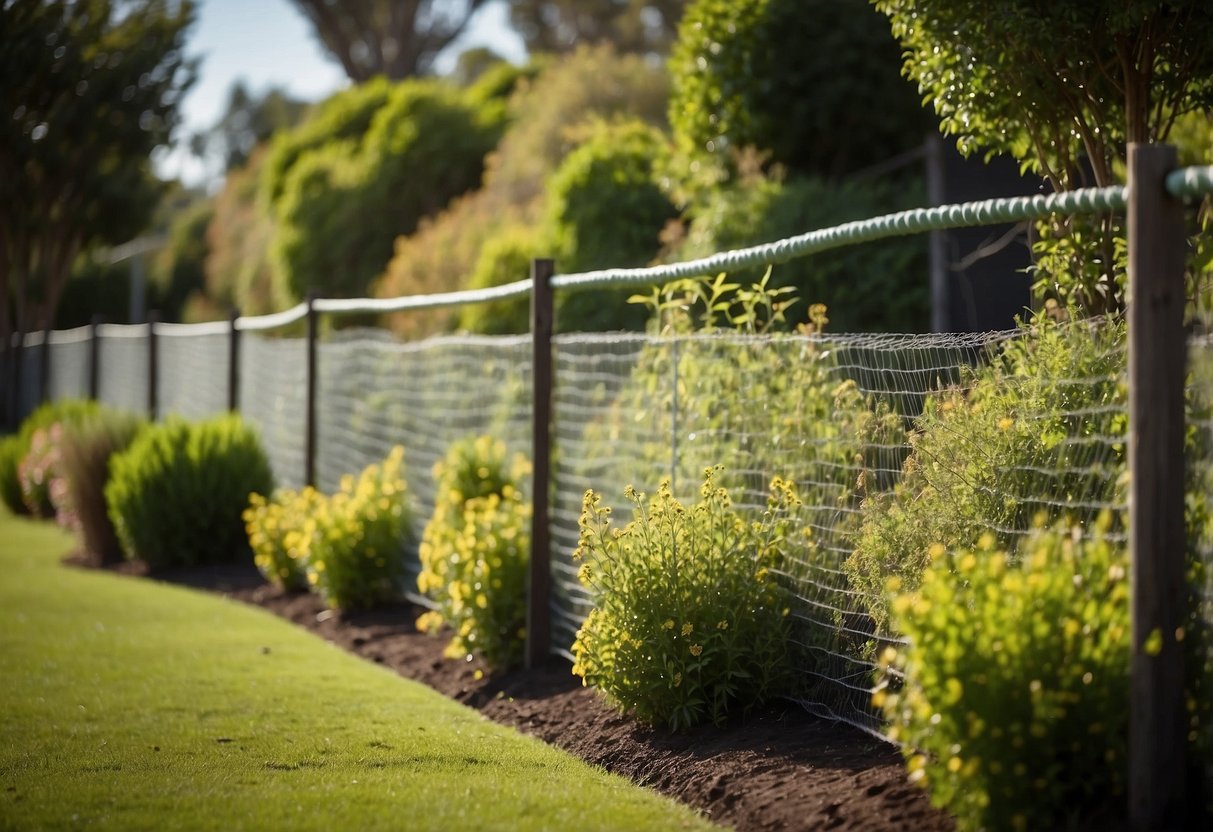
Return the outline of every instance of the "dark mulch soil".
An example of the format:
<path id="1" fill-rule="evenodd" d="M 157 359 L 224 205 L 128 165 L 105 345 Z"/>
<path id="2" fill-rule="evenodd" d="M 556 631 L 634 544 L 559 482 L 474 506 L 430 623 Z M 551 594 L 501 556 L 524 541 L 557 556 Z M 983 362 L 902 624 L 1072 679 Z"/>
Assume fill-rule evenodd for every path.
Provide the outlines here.
<path id="1" fill-rule="evenodd" d="M 893 748 L 850 727 L 816 719 L 794 704 L 773 707 L 723 729 L 707 726 L 679 735 L 646 727 L 604 705 L 594 691 L 582 687 L 565 661 L 555 659 L 540 671 L 493 674 L 478 663 L 443 659 L 444 641 L 417 632 L 413 623 L 422 610 L 407 603 L 370 613 L 338 615 L 327 610 L 315 595 L 284 593 L 265 583 L 251 566 L 193 569 L 156 577 L 201 588 L 261 606 L 366 659 L 379 663 L 482 712 L 485 716 L 560 747 L 584 759 L 697 808 L 713 820 L 740 830 L 954 830 L 952 819 L 931 807 L 925 793 L 907 782 L 900 757 Z M 125 565 L 120 571 L 140 573 Z"/>

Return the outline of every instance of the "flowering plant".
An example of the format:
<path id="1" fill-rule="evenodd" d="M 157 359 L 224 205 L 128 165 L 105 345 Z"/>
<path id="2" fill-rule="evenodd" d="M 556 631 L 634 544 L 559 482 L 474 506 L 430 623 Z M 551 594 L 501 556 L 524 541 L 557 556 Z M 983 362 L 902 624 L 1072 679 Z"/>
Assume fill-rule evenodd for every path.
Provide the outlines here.
<path id="1" fill-rule="evenodd" d="M 789 512 L 800 503 L 788 484 L 778 479 L 772 482 L 767 507 L 758 520 L 749 520 L 733 505 L 727 491 L 716 484 L 722 468 L 706 468 L 699 502 L 687 508 L 673 497 L 667 481 L 650 502 L 630 487 L 625 494 L 634 507 L 632 521 L 622 528 L 613 528 L 600 496 L 589 490 L 582 505 L 580 544 L 574 556 L 582 562 L 578 576 L 595 604 L 573 643 L 574 673 L 604 692 L 610 701 L 648 722 L 663 722 L 678 730 L 708 719 L 719 725 L 735 707 L 748 708 L 775 693 L 785 679 L 788 599 L 777 578 L 788 548 Z"/>

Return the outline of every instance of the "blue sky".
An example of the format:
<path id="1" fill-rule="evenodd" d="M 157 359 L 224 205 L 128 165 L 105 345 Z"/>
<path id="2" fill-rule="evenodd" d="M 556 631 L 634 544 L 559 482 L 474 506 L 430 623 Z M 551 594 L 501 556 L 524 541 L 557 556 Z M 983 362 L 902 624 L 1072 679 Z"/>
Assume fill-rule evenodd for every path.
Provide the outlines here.
<path id="1" fill-rule="evenodd" d="M 282 87 L 295 97 L 314 101 L 348 84 L 338 64 L 326 56 L 311 31 L 309 23 L 289 0 L 200 0 L 197 19 L 187 42 L 187 53 L 202 58 L 198 79 L 183 102 L 184 124 L 177 135 L 178 141 L 213 124 L 222 115 L 232 83 L 242 79 L 251 90 L 259 91 L 272 86 Z M 439 58 L 439 71 L 449 70 L 459 52 L 471 46 L 486 45 L 513 60 L 521 60 L 525 54 L 520 41 L 508 26 L 508 11 L 503 1 L 497 0 L 483 7 L 461 40 Z M 199 163 L 179 148 L 157 160 L 161 176 L 178 176 L 195 185 L 206 175 Z"/>

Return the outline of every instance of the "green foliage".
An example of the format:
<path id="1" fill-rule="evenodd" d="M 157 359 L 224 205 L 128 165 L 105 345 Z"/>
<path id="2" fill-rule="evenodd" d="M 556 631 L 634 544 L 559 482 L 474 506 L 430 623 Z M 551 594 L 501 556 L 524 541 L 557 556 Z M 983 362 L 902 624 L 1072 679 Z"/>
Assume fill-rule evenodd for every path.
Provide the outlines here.
<path id="1" fill-rule="evenodd" d="M 400 551 L 410 526 L 410 520 L 406 507 L 406 481 L 403 474 L 404 447 L 395 445 L 383 461 L 366 467 L 357 478 L 347 475 L 342 478 L 338 492 L 327 499 L 317 500 L 312 519 L 304 522 L 304 531 L 312 530 L 306 558 L 307 582 L 325 601 L 330 608 L 346 611 L 371 608 L 400 596 L 404 564 Z"/>
<path id="2" fill-rule="evenodd" d="M 272 251 L 291 295 L 299 299 L 313 288 L 329 295 L 354 296 L 365 294 L 390 260 L 395 236 L 413 232 L 422 218 L 438 212 L 453 198 L 477 186 L 481 179 L 484 158 L 497 142 L 503 125 L 498 111 L 490 117 L 475 108 L 458 89 L 439 81 L 407 81 L 390 88 L 380 107 L 372 114 L 366 134 L 357 138 L 330 137 L 327 141 L 298 155 L 273 203 L 278 226 Z"/>
<path id="3" fill-rule="evenodd" d="M 65 429 L 59 443 L 59 469 L 65 488 L 65 503 L 73 518 L 72 527 L 78 536 L 83 555 L 89 563 L 99 566 L 121 561 L 123 551 L 108 512 L 105 490 L 110 478 L 110 459 L 126 449 L 146 426 L 145 419 L 134 414 L 100 408 L 96 412 Z"/>
<path id="4" fill-rule="evenodd" d="M 932 125 L 913 87 L 900 77 L 898 48 L 886 25 L 865 0 L 696 0 L 686 10 L 670 60 L 673 90 L 669 105 L 669 118 L 682 165 L 679 180 L 699 179 L 699 165 L 730 161 L 730 153 L 754 145 L 793 173 L 835 178 L 885 160 L 919 144 Z"/>
<path id="5" fill-rule="evenodd" d="M 22 498 L 18 467 L 26 449 L 19 435 L 11 435 L 0 438 L 0 502 L 13 514 L 22 514 L 26 512 Z"/>
<path id="6" fill-rule="evenodd" d="M 299 491 L 283 489 L 276 491 L 268 500 L 259 493 L 250 494 L 248 506 L 242 514 L 255 565 L 269 582 L 288 591 L 305 590 L 308 586 L 306 568 L 315 531 L 315 515 L 326 499 L 315 489 L 309 486 Z"/>
<path id="7" fill-rule="evenodd" d="M 179 120 L 178 104 L 194 78 L 194 66 L 182 50 L 195 10 L 192 2 L 170 3 L 163 0 L 94 0 L 84 3 L 52 2 L 5 2 L 0 37 L 0 103 L 0 148 L 0 228 L 4 229 L 5 304 L 0 305 L 0 341 L 7 343 L 11 331 L 40 329 L 51 321 L 77 255 L 97 245 L 117 245 L 137 235 L 149 219 L 164 185 L 151 174 L 152 150 L 168 142 Z"/>
<path id="8" fill-rule="evenodd" d="M 1028 531 L 1040 511 L 1078 523 L 1091 523 L 1105 506 L 1123 504 L 1127 394 L 1123 383 L 1125 331 L 1123 322 L 1058 324 L 1043 315 L 983 366 L 963 373 L 960 384 L 930 397 L 910 436 L 911 453 L 893 490 L 869 494 L 863 505 L 863 528 L 844 567 L 852 587 L 864 597 L 878 634 L 887 631 L 886 581 L 895 577 L 907 592 L 915 589 L 936 545 L 948 550 L 972 548 L 987 530 L 996 533 L 998 546 L 1011 546 L 1017 536 Z"/>
<path id="9" fill-rule="evenodd" d="M 908 638 L 907 647 L 887 650 L 881 663 L 904 675 L 904 685 L 878 690 L 874 698 L 890 721 L 889 736 L 904 746 L 912 779 L 930 789 L 933 803 L 955 815 L 962 829 L 1042 829 L 1087 826 L 1093 817 L 1122 818 L 1125 804 L 1130 642 L 1128 565 L 1125 549 L 1107 541 L 1111 521 L 1106 515 L 1088 528 L 1037 530 L 1011 554 L 995 551 L 994 535 L 986 535 L 974 549 L 937 550 L 924 571 L 919 591 L 897 595 L 892 606 L 893 627 Z"/>
<path id="10" fill-rule="evenodd" d="M 584 134 L 586 123 L 626 114 L 657 126 L 663 123 L 668 85 L 664 68 L 634 55 L 619 56 L 609 45 L 579 48 L 569 55 L 539 61 L 539 74 L 520 81 L 508 107 L 511 121 L 497 148 L 487 159 L 483 188 L 456 200 L 444 213 L 422 222 L 414 234 L 396 239 L 395 253 L 374 291 L 379 298 L 463 289 L 477 267 L 486 244 L 498 236 L 512 234 L 511 228 L 524 227 L 546 243 L 547 181 Z M 448 328 L 454 324 L 454 315 L 438 309 L 421 314 L 392 315 L 387 322 L 400 336 L 418 337 Z M 539 252 L 544 256 L 554 256 L 553 250 Z"/>
<path id="11" fill-rule="evenodd" d="M 149 277 L 152 297 L 150 306 L 158 310 L 162 320 L 173 321 L 181 320 L 182 312 L 191 296 L 200 296 L 206 293 L 205 263 L 209 254 L 207 231 L 215 212 L 213 200 L 207 199 L 196 202 L 175 218 L 168 231 L 168 246 L 160 251 L 153 262 Z"/>
<path id="12" fill-rule="evenodd" d="M 717 486 L 718 469 L 708 468 L 698 502 L 688 508 L 674 498 L 666 481 L 651 502 L 629 487 L 626 495 L 633 506 L 633 519 L 621 529 L 611 527 L 608 507 L 601 506 L 601 497 L 590 490 L 585 496 L 580 522 L 581 534 L 575 558 L 583 561 L 578 577 L 595 603 L 573 643 L 574 673 L 599 689 L 616 705 L 645 721 L 683 730 L 707 719 L 719 725 L 736 709 L 746 710 L 780 691 L 786 669 L 788 599 L 775 576 L 789 554 L 789 513 L 798 501 L 788 485 L 777 479 L 772 482 L 768 506 L 761 519 L 752 523 L 734 507 L 726 490 Z"/>
<path id="13" fill-rule="evenodd" d="M 56 423 L 73 424 L 90 416 L 97 411 L 98 405 L 94 402 L 77 399 L 63 399 L 42 404 L 24 420 L 17 434 L 4 440 L 4 452 L 0 454 L 0 494 L 9 510 L 15 514 L 25 514 L 30 512 L 23 498 L 19 469 L 22 462 L 30 451 L 35 433 L 49 428 Z M 54 507 L 47 492 L 45 500 L 38 500 L 37 516 L 49 517 L 54 515 Z"/>
<path id="14" fill-rule="evenodd" d="M 578 44 L 608 42 L 622 53 L 661 54 L 665 52 L 673 38 L 686 0 L 552 0 L 512 0 L 510 7 L 511 24 L 522 38 L 529 52 L 564 52 Z"/>
<path id="15" fill-rule="evenodd" d="M 612 267 L 622 268 L 647 265 L 658 254 L 661 229 L 678 214 L 656 182 L 653 173 L 654 159 L 664 151 L 664 139 L 658 131 L 636 120 L 614 124 L 600 123 L 591 127 L 585 140 L 566 158 L 549 182 L 549 225 L 561 271 L 569 273 Z M 590 290 L 558 296 L 557 327 L 565 331 L 594 331 L 643 328 L 643 315 L 623 303 L 628 290 Z"/>
<path id="16" fill-rule="evenodd" d="M 512 226 L 504 229 L 484 244 L 467 288 L 482 289 L 503 285 L 526 279 L 530 273 L 532 260 L 544 254 L 544 246 L 539 233 L 522 226 Z M 462 306 L 459 311 L 459 328 L 469 332 L 490 335 L 525 333 L 530 331 L 530 296 L 524 296 Z"/>
<path id="17" fill-rule="evenodd" d="M 454 659 L 477 654 L 494 668 L 505 668 L 520 662 L 525 642 L 527 575 L 529 561 L 531 506 L 519 489 L 530 473 L 530 463 L 520 454 L 509 457 L 504 443 L 487 436 L 455 443 L 433 470 L 437 484 L 434 514 L 426 525 L 419 552 L 422 566 L 417 588 L 437 603 L 437 610 L 423 615 L 418 621 L 418 629 L 435 633 L 445 625 L 455 631 L 445 653 Z"/>
<path id="18" fill-rule="evenodd" d="M 268 154 L 264 147 L 254 151 L 246 164 L 227 173 L 221 191 L 215 196 L 213 216 L 207 229 L 208 251 L 205 266 L 206 295 L 215 302 L 233 305 L 246 315 L 266 314 L 290 306 L 292 302 L 269 254 L 275 228 L 271 206 L 258 193 Z"/>
<path id="19" fill-rule="evenodd" d="M 269 493 L 273 484 L 268 460 L 256 432 L 232 413 L 194 424 L 175 418 L 142 431 L 127 449 L 110 458 L 110 480 L 104 491 L 111 518 L 127 559 L 140 559 L 153 568 L 232 562 L 249 555 L 241 517 L 250 493 Z"/>
<path id="20" fill-rule="evenodd" d="M 923 194 L 919 182 L 876 180 L 832 184 L 818 178 L 798 178 L 782 181 L 750 169 L 730 183 L 707 191 L 687 211 L 691 224 L 684 238 L 675 242 L 665 260 L 678 261 L 706 257 L 714 253 L 774 241 L 813 230 L 922 205 Z M 924 330 L 928 323 L 927 238 L 922 234 L 859 245 L 849 246 L 774 266 L 770 285 L 794 287 L 802 302 L 789 311 L 790 320 L 802 320 L 808 303 L 823 303 L 829 306 L 834 330 L 842 332 L 880 331 L 915 332 Z M 758 268 L 730 274 L 731 279 L 745 283 L 755 282 L 762 276 Z M 753 161 L 746 161 L 743 168 L 754 168 Z"/>

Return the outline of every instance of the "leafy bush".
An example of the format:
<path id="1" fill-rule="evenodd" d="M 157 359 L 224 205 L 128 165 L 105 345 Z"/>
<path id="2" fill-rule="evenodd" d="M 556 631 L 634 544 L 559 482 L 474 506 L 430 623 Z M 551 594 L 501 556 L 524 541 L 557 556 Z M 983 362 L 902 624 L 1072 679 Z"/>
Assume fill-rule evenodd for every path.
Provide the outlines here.
<path id="1" fill-rule="evenodd" d="M 22 498 L 18 467 L 24 454 L 24 445 L 19 434 L 0 438 L 0 500 L 9 511 L 15 514 L 26 513 Z"/>
<path id="2" fill-rule="evenodd" d="M 32 511 L 26 504 L 22 495 L 19 468 L 31 448 L 35 433 L 58 423 L 72 425 L 95 413 L 99 406 L 96 402 L 78 399 L 63 399 L 42 404 L 24 420 L 16 436 L 6 440 L 7 450 L 0 457 L 0 464 L 5 468 L 0 474 L 0 481 L 4 486 L 1 492 L 7 506 L 14 514 L 25 514 Z M 49 490 L 41 490 L 38 497 L 36 516 L 53 517 L 56 509 L 50 500 Z"/>
<path id="3" fill-rule="evenodd" d="M 730 151 L 751 145 L 772 153 L 772 159 L 795 173 L 836 178 L 886 159 L 920 143 L 934 122 L 922 107 L 916 89 L 901 77 L 900 51 L 886 21 L 864 0 L 697 0 L 687 6 L 669 62 L 673 88 L 669 103 L 670 123 L 681 155 L 687 159 L 692 177 L 694 164 L 728 158 Z"/>
<path id="4" fill-rule="evenodd" d="M 973 551 L 934 546 L 917 591 L 896 595 L 891 608 L 892 626 L 909 639 L 906 647 L 886 650 L 883 665 L 904 676 L 904 686 L 878 690 L 873 699 L 890 721 L 889 737 L 903 745 L 912 779 L 930 789 L 932 802 L 955 815 L 963 829 L 1047 829 L 1085 827 L 1096 816 L 1122 817 L 1125 794 L 1130 646 L 1128 561 L 1124 549 L 1107 541 L 1112 522 L 1106 514 L 1091 528 L 1037 530 L 1012 553 L 996 552 L 994 536 L 986 533 Z"/>
<path id="5" fill-rule="evenodd" d="M 310 486 L 298 491 L 279 489 L 267 500 L 262 494 L 254 493 L 249 496 L 249 504 L 242 514 L 255 565 L 269 582 L 288 591 L 305 590 L 308 586 L 306 569 L 316 525 L 315 516 L 326 498 Z"/>
<path id="6" fill-rule="evenodd" d="M 101 566 L 122 560 L 123 552 L 108 511 L 104 490 L 110 479 L 110 462 L 112 457 L 126 449 L 146 425 L 145 419 L 137 415 L 101 407 L 95 414 L 68 428 L 61 437 L 59 467 L 65 490 L 66 505 L 70 507 L 73 518 L 72 527 L 79 536 L 83 555 L 91 565 Z"/>
<path id="7" fill-rule="evenodd" d="M 530 275 L 531 261 L 544 253 L 540 234 L 521 226 L 512 226 L 504 229 L 484 244 L 467 288 L 482 289 L 503 285 L 525 279 Z M 490 335 L 523 333 L 530 332 L 530 294 L 512 298 L 462 306 L 459 313 L 459 328 L 469 332 Z"/>
<path id="8" fill-rule="evenodd" d="M 455 197 L 480 184 L 486 154 L 495 146 L 503 127 L 499 110 L 477 110 L 459 89 L 437 80 L 410 80 L 392 86 L 382 105 L 374 114 L 364 135 L 332 140 L 301 153 L 286 175 L 281 191 L 273 203 L 278 225 L 273 246 L 274 257 L 293 297 L 302 297 L 310 288 L 345 296 L 364 294 L 390 260 L 396 235 L 412 233 L 422 218 L 440 211 Z"/>
<path id="9" fill-rule="evenodd" d="M 406 483 L 403 473 L 403 448 L 396 445 L 382 462 L 366 467 L 357 478 L 347 475 L 342 478 L 339 491 L 327 499 L 317 499 L 312 523 L 304 522 L 304 532 L 313 527 L 306 560 L 307 582 L 325 601 L 329 607 L 345 611 L 370 608 L 400 595 L 404 564 L 400 551 L 410 525 L 406 507 Z"/>
<path id="10" fill-rule="evenodd" d="M 1017 338 L 1007 341 L 986 366 L 963 372 L 961 383 L 928 399 L 910 437 L 911 452 L 904 464 L 900 480 L 891 491 L 869 494 L 863 505 L 863 527 L 845 567 L 851 586 L 865 597 L 877 634 L 887 631 L 886 581 L 895 577 L 907 592 L 916 588 L 934 544 L 949 549 L 973 547 L 986 531 L 994 532 L 999 546 L 1011 546 L 1042 510 L 1077 523 L 1090 523 L 1105 507 L 1124 504 L 1126 390 L 1123 383 L 1125 328 L 1121 322 L 1058 324 L 1043 316 Z"/>
<path id="11" fill-rule="evenodd" d="M 519 453 L 510 458 L 503 442 L 484 436 L 455 443 L 433 471 L 437 482 L 435 510 L 424 531 L 420 551 L 422 570 L 418 578 L 418 589 L 436 601 L 439 609 L 420 617 L 417 628 L 434 633 L 447 624 L 455 631 L 446 653 L 453 658 L 477 653 L 492 667 L 509 667 L 521 660 L 525 640 L 527 577 L 530 549 L 531 504 L 523 499 L 519 486 L 530 474 L 530 464 Z"/>
<path id="12" fill-rule="evenodd" d="M 812 230 L 922 205 L 924 194 L 919 182 L 880 180 L 834 184 L 813 176 L 782 180 L 754 170 L 751 161 L 747 174 L 702 195 L 688 207 L 689 228 L 681 239 L 668 238 L 669 250 L 663 259 L 673 261 L 688 260 L 790 237 Z M 891 332 L 918 332 L 928 328 L 927 238 L 923 235 L 912 235 L 823 252 L 773 266 L 770 285 L 794 287 L 801 301 L 787 312 L 789 321 L 803 320 L 809 303 L 823 303 L 831 309 L 832 330 L 842 332 L 882 331 Z M 761 268 L 731 272 L 730 279 L 751 284 L 761 278 Z"/>
<path id="13" fill-rule="evenodd" d="M 269 463 L 256 432 L 233 413 L 195 424 L 174 418 L 143 431 L 126 450 L 111 457 L 110 480 L 104 491 L 111 519 L 127 559 L 141 559 L 154 568 L 236 561 L 250 553 L 241 518 L 250 493 L 268 493 L 273 485 Z"/>
<path id="14" fill-rule="evenodd" d="M 706 469 L 699 502 L 687 508 L 674 498 L 665 482 L 650 503 L 629 487 L 626 495 L 633 505 L 633 519 L 623 529 L 613 528 L 599 494 L 586 492 L 580 524 L 581 536 L 575 558 L 584 561 L 578 575 L 595 604 L 573 643 L 574 673 L 602 691 L 614 704 L 646 721 L 682 729 L 708 719 L 720 725 L 736 707 L 745 710 L 779 691 L 786 669 L 788 598 L 774 576 L 782 568 L 790 546 L 787 516 L 798 501 L 787 484 L 773 480 L 767 509 L 760 521 L 750 522 L 733 506 L 727 492 L 716 484 L 720 469 Z"/>
<path id="15" fill-rule="evenodd" d="M 644 266 L 654 259 L 660 250 L 660 236 L 665 224 L 678 214 L 652 175 L 654 159 L 663 151 L 664 139 L 658 131 L 636 120 L 614 124 L 594 124 L 585 140 L 566 158 L 549 182 L 549 224 L 561 272 L 570 273 L 602 268 Z M 564 331 L 626 329 L 643 329 L 644 311 L 626 305 L 627 289 L 566 292 L 557 296 L 557 326 Z"/>
<path id="16" fill-rule="evenodd" d="M 59 509 L 63 504 L 61 499 L 63 487 L 59 477 L 59 466 L 60 460 L 59 447 L 62 434 L 62 424 L 57 422 L 47 427 L 36 430 L 32 435 L 29 448 L 17 468 L 22 499 L 29 514 L 40 518 L 63 517 L 65 526 L 68 522 L 66 512 Z"/>

